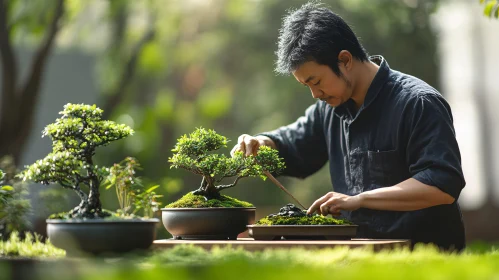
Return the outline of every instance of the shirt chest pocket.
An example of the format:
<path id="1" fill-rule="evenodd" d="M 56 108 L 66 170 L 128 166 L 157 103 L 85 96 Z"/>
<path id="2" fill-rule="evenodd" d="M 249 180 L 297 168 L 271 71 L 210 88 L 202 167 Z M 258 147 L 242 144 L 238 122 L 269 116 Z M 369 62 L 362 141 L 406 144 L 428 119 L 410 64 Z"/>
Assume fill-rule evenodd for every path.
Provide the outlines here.
<path id="1" fill-rule="evenodd" d="M 399 151 L 393 150 L 388 151 L 367 151 L 367 163 L 368 167 L 369 179 L 370 183 L 376 185 L 385 187 L 394 185 L 400 183 L 400 182 L 409 178 L 408 169 Z"/>

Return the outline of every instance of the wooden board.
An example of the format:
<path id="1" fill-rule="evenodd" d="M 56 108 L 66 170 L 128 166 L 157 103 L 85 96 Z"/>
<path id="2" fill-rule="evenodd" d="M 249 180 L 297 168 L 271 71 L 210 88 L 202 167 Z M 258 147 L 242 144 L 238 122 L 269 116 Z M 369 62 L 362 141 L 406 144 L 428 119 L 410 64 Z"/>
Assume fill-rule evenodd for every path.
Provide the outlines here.
<path id="1" fill-rule="evenodd" d="M 210 249 L 215 246 L 221 247 L 230 246 L 234 248 L 238 248 L 241 247 L 249 251 L 258 251 L 267 249 L 282 248 L 303 248 L 308 249 L 331 248 L 339 246 L 347 246 L 351 248 L 371 246 L 376 252 L 385 249 L 391 249 L 410 246 L 410 240 L 385 240 L 363 239 L 341 240 L 288 240 L 268 241 L 254 240 L 251 238 L 240 238 L 237 240 L 177 240 L 171 239 L 155 240 L 152 246 L 153 249 L 169 249 L 181 244 L 192 244 L 206 249 Z"/>

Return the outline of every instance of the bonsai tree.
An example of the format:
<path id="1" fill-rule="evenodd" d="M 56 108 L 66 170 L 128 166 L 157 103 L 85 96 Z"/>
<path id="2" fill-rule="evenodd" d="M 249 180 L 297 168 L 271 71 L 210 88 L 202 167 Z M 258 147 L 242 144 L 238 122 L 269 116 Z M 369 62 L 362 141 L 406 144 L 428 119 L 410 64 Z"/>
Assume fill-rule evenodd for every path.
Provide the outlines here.
<path id="1" fill-rule="evenodd" d="M 266 146 L 261 146 L 256 156 L 245 157 L 242 152 L 235 153 L 234 157 L 227 157 L 223 154 L 212 153 L 223 147 L 227 147 L 228 142 L 227 138 L 218 134 L 213 130 L 201 128 L 197 128 L 192 134 L 185 135 L 178 139 L 177 143 L 173 150 L 173 156 L 168 160 L 171 164 L 171 168 L 182 168 L 203 177 L 199 188 L 191 194 L 203 196 L 208 200 L 221 198 L 220 191 L 236 186 L 240 179 L 247 177 L 261 177 L 264 181 L 266 177 L 263 172 L 279 173 L 284 167 L 282 159 L 278 157 L 278 151 Z M 234 178 L 233 182 L 229 184 L 219 184 L 226 178 L 230 178 Z"/>
<path id="2" fill-rule="evenodd" d="M 27 167 L 22 173 L 23 180 L 29 180 L 44 184 L 56 183 L 64 188 L 74 190 L 81 199 L 80 204 L 68 213 L 68 218 L 92 218 L 109 216 L 110 214 L 102 211 L 99 188 L 107 173 L 108 168 L 99 168 L 94 164 L 93 157 L 98 147 L 107 145 L 112 142 L 126 137 L 133 134 L 133 129 L 123 124 L 117 124 L 112 121 L 102 120 L 103 111 L 95 106 L 80 104 L 67 104 L 55 123 L 50 124 L 44 129 L 42 137 L 49 136 L 53 142 L 53 151 L 44 158 Z M 89 190 L 87 195 L 84 189 Z"/>
<path id="3" fill-rule="evenodd" d="M 264 225 L 268 226 L 275 225 L 348 225 L 353 224 L 345 219 L 341 219 L 337 218 L 329 217 L 317 214 L 305 214 L 307 212 L 297 207 L 293 204 L 288 204 L 281 208 L 279 212 L 274 214 L 271 214 L 261 219 L 254 224 L 259 225 Z"/>

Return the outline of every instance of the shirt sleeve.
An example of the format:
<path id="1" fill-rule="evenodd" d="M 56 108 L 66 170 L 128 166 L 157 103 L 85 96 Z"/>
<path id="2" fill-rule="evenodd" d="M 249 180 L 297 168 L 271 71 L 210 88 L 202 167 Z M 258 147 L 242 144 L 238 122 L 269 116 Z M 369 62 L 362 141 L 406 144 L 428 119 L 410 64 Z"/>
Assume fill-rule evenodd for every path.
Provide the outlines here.
<path id="1" fill-rule="evenodd" d="M 407 149 L 407 158 L 409 165 L 409 171 L 413 178 L 425 184 L 436 187 L 455 198 L 457 200 L 461 191 L 465 185 L 465 181 L 462 170 L 460 153 L 454 130 L 451 110 L 448 104 L 443 97 L 438 94 L 426 94 L 418 96 L 413 108 Z"/>
<path id="2" fill-rule="evenodd" d="M 297 119 L 297 121 L 289 125 L 281 127 L 273 131 L 257 134 L 266 136 L 272 139 L 276 145 L 279 152 L 279 156 L 283 158 L 287 168 L 281 174 L 293 177 L 304 178 L 314 173 L 324 166 L 328 159 L 328 151 L 323 129 L 322 108 L 320 101 L 306 109 L 305 115 Z"/>

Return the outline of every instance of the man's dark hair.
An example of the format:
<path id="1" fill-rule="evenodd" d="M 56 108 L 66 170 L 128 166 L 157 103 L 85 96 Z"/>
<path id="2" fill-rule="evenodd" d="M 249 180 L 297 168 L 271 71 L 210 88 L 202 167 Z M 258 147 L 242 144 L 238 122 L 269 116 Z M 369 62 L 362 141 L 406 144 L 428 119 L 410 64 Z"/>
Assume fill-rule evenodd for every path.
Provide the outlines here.
<path id="1" fill-rule="evenodd" d="M 284 19 L 280 32 L 278 44 L 276 68 L 275 71 L 280 74 L 288 74 L 295 70 L 304 63 L 310 61 L 314 61 L 323 65 L 328 65 L 338 76 L 342 76 L 338 66 L 338 55 L 342 50 L 346 50 L 350 52 L 355 59 L 362 61 L 368 61 L 368 57 L 367 53 L 349 26 L 341 17 L 325 7 L 320 3 L 315 0 L 304 5 L 297 10 L 291 11 Z"/>

